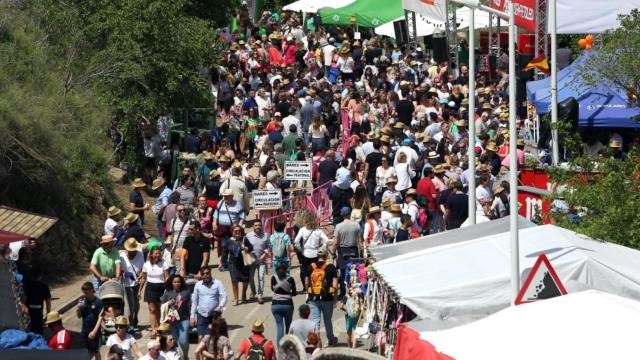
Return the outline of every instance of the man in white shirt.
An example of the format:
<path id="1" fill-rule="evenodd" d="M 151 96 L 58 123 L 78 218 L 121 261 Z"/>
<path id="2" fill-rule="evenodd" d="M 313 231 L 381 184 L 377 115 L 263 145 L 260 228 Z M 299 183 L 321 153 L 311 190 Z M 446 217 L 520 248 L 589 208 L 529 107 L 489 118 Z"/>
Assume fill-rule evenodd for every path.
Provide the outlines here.
<path id="1" fill-rule="evenodd" d="M 322 47 L 323 61 L 325 68 L 325 76 L 327 75 L 332 63 L 333 55 L 336 49 L 334 45 L 335 39 L 333 38 L 329 38 L 328 43 Z"/>
<path id="2" fill-rule="evenodd" d="M 108 210 L 108 217 L 105 222 L 104 227 L 104 234 L 107 235 L 114 236 L 118 229 L 119 225 L 119 217 L 121 210 L 114 206 L 111 206 Z"/>
<path id="3" fill-rule="evenodd" d="M 282 134 L 284 138 L 285 137 L 290 133 L 289 129 L 292 124 L 296 125 L 297 131 L 298 136 L 301 137 L 303 136 L 301 123 L 300 120 L 293 115 L 289 115 L 282 120 L 283 128 Z"/>
<path id="4" fill-rule="evenodd" d="M 124 243 L 124 250 L 120 251 L 121 270 L 123 275 L 122 279 L 129 311 L 127 315 L 131 326 L 135 328 L 138 324 L 138 314 L 140 307 L 140 301 L 137 297 L 139 289 L 139 275 L 145 262 L 145 258 L 142 252 L 138 250 L 138 242 L 133 238 L 129 238 Z"/>
<path id="5" fill-rule="evenodd" d="M 423 231 L 422 227 L 418 224 L 419 216 L 419 208 L 417 203 L 415 199 L 417 195 L 417 191 L 412 188 L 406 192 L 404 202 L 402 205 L 402 213 L 410 216 L 411 218 L 412 226 L 420 233 Z"/>
<path id="6" fill-rule="evenodd" d="M 477 209 L 481 209 L 484 206 L 490 203 L 491 199 L 491 192 L 489 188 L 489 184 L 490 178 L 488 174 L 483 173 L 479 179 L 479 184 L 476 189 L 476 205 Z"/>
<path id="7" fill-rule="evenodd" d="M 366 159 L 367 156 L 374 151 L 373 140 L 378 138 L 375 132 L 373 130 L 368 133 L 368 141 L 364 143 L 361 147 L 362 150 Z"/>
<path id="8" fill-rule="evenodd" d="M 416 169 L 416 162 L 419 158 L 417 152 L 410 146 L 413 141 L 409 138 L 405 138 L 403 141 L 403 145 L 398 148 L 395 155 L 394 162 L 394 166 L 396 166 L 398 162 L 398 157 L 400 153 L 405 153 L 410 166 L 412 169 Z"/>
<path id="9" fill-rule="evenodd" d="M 265 91 L 264 87 L 259 87 L 255 100 L 258 106 L 259 117 L 262 122 L 266 122 L 270 121 L 272 103 L 270 98 Z"/>

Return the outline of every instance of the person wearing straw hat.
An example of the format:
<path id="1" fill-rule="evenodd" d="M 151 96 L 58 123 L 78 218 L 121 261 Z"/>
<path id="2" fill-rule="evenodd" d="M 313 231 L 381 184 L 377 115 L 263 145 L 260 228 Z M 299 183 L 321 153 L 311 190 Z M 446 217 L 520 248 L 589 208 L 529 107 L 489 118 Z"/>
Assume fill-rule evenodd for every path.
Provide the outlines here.
<path id="1" fill-rule="evenodd" d="M 109 359 L 108 354 L 110 348 L 115 345 L 119 346 L 123 353 L 121 359 L 126 360 L 132 360 L 136 358 L 140 359 L 143 355 L 134 336 L 128 333 L 129 323 L 128 319 L 123 316 L 118 316 L 115 321 L 116 333 L 109 336 L 106 343 L 107 347 L 104 356 L 105 359 Z"/>
<path id="2" fill-rule="evenodd" d="M 71 333 L 63 327 L 61 315 L 56 311 L 52 311 L 47 314 L 45 321 L 45 323 L 53 335 L 52 336 L 47 345 L 53 350 L 63 351 L 69 349 L 71 345 Z"/>
<path id="3" fill-rule="evenodd" d="M 397 176 L 392 176 L 387 179 L 386 184 L 387 189 L 382 193 L 381 201 L 384 201 L 384 199 L 389 199 L 392 204 L 400 204 L 402 201 L 402 196 L 400 191 L 396 190 L 396 185 L 398 181 Z"/>
<path id="4" fill-rule="evenodd" d="M 149 204 L 144 202 L 144 199 L 141 193 L 141 189 L 145 188 L 146 185 L 141 178 L 136 178 L 132 184 L 133 189 L 129 195 L 129 211 L 133 212 L 139 216 L 140 224 L 143 225 L 144 223 L 144 212 L 149 209 Z"/>
<path id="5" fill-rule="evenodd" d="M 392 204 L 391 202 L 388 198 L 384 200 L 386 201 L 381 201 L 380 204 L 381 213 L 380 220 L 380 224 L 381 222 L 382 229 L 386 229 L 388 224 L 388 222 L 392 217 L 392 215 L 390 211 L 390 207 Z"/>
<path id="6" fill-rule="evenodd" d="M 163 227 L 162 217 L 166 207 L 170 204 L 170 198 L 172 190 L 167 187 L 166 183 L 164 178 L 155 178 L 152 183 L 152 191 L 159 193 L 155 204 L 152 209 L 152 210 L 156 216 L 156 224 L 158 231 L 158 236 L 161 240 L 165 239 Z"/>
<path id="7" fill-rule="evenodd" d="M 132 237 L 124 241 L 124 250 L 120 251 L 120 257 L 122 273 L 122 283 L 124 287 L 126 301 L 128 305 L 128 318 L 131 325 L 136 328 L 138 324 L 138 315 L 140 307 L 140 302 L 137 296 L 139 289 L 139 279 L 140 273 L 145 262 L 145 258 L 136 239 Z"/>
<path id="8" fill-rule="evenodd" d="M 516 156 L 518 169 L 524 168 L 525 160 L 525 154 L 524 150 L 525 146 L 525 142 L 523 138 L 518 138 L 516 142 Z M 510 168 L 510 153 L 509 151 L 500 164 L 508 169 Z"/>
<path id="9" fill-rule="evenodd" d="M 620 140 L 616 139 L 612 139 L 609 144 L 609 148 L 610 148 L 612 153 L 611 158 L 613 159 L 622 160 L 626 159 L 626 153 L 622 151 L 622 143 Z"/>
<path id="10" fill-rule="evenodd" d="M 142 243 L 146 243 L 146 236 L 144 231 L 138 221 L 139 216 L 134 213 L 128 213 L 124 220 L 124 233 L 115 240 L 114 246 L 121 250 L 125 240 L 132 237 L 136 239 L 137 241 Z"/>
<path id="11" fill-rule="evenodd" d="M 261 320 L 257 320 L 252 323 L 250 328 L 252 335 L 247 338 L 243 339 L 235 354 L 234 359 L 249 359 L 250 354 L 259 356 L 255 358 L 260 358 L 266 360 L 274 360 L 276 355 L 273 343 L 264 336 L 264 322 Z"/>
<path id="12" fill-rule="evenodd" d="M 368 218 L 364 225 L 363 237 L 365 244 L 369 247 L 373 247 L 378 246 L 384 243 L 382 235 L 383 235 L 382 228 L 380 220 L 381 214 L 381 210 L 379 206 L 374 206 L 369 209 Z"/>
<path id="13" fill-rule="evenodd" d="M 115 206 L 110 206 L 107 212 L 108 217 L 107 218 L 104 225 L 104 234 L 107 235 L 114 236 L 118 232 L 121 227 L 119 223 L 120 218 L 121 210 Z"/>
<path id="14" fill-rule="evenodd" d="M 343 46 L 339 52 L 339 57 L 336 63 L 337 67 L 339 68 L 342 81 L 345 83 L 348 81 L 354 82 L 354 69 L 355 63 L 354 59 L 350 56 L 351 50 L 349 46 Z"/>
<path id="15" fill-rule="evenodd" d="M 419 223 L 419 210 L 420 208 L 416 201 L 417 193 L 416 189 L 410 188 L 405 194 L 404 202 L 402 205 L 402 210 L 403 214 L 408 214 L 411 218 L 412 225 L 418 234 L 422 234 L 423 228 Z"/>
<path id="16" fill-rule="evenodd" d="M 229 188 L 220 190 L 223 197 L 223 201 L 220 201 L 214 212 L 213 217 L 212 229 L 217 239 L 220 239 L 220 245 L 222 249 L 220 271 L 226 271 L 227 267 L 227 263 L 228 253 L 227 249 L 228 241 L 231 235 L 231 229 L 233 225 L 239 224 L 240 226 L 244 226 L 245 218 L 246 214 L 243 206 L 238 201 L 234 199 L 234 190 Z"/>
<path id="17" fill-rule="evenodd" d="M 508 193 L 507 195 L 504 188 L 501 184 L 497 184 L 492 188 L 493 196 L 493 200 L 489 210 L 490 217 L 493 219 L 504 217 L 509 215 L 509 202 Z"/>
<path id="18" fill-rule="evenodd" d="M 120 256 L 117 249 L 114 248 L 113 236 L 105 235 L 101 237 L 100 243 L 100 247 L 94 251 L 90 264 L 89 269 L 93 276 L 92 282 L 95 291 L 98 291 L 99 287 L 105 282 L 111 279 L 118 280 L 121 276 L 121 263 Z"/>

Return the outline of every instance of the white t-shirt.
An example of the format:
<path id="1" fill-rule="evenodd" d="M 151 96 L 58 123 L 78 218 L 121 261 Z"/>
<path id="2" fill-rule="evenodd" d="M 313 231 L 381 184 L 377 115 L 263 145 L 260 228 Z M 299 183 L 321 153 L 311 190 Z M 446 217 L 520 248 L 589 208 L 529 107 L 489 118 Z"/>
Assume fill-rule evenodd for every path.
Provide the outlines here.
<path id="1" fill-rule="evenodd" d="M 324 65 L 327 66 L 331 66 L 333 53 L 336 49 L 335 46 L 328 44 L 322 48 L 322 50 L 324 61 Z"/>
<path id="2" fill-rule="evenodd" d="M 105 222 L 104 227 L 104 234 L 107 235 L 114 236 L 114 227 L 118 225 L 117 221 L 113 220 L 112 218 L 108 218 Z"/>
<path id="3" fill-rule="evenodd" d="M 412 187 L 411 178 L 416 175 L 414 170 L 406 163 L 399 163 L 394 167 L 398 181 L 396 185 L 396 190 L 401 191 Z"/>
<path id="4" fill-rule="evenodd" d="M 165 264 L 164 260 L 159 260 L 161 261 L 155 264 L 151 264 L 149 261 L 145 262 L 142 268 L 142 272 L 147 273 L 147 282 L 155 284 L 163 284 L 165 280 L 164 277 L 164 271 L 168 269 L 168 268 Z"/>
<path id="5" fill-rule="evenodd" d="M 302 227 L 299 231 L 294 241 L 295 244 L 299 245 L 304 248 L 303 255 L 308 258 L 314 258 L 318 256 L 317 253 L 320 248 L 326 248 L 329 239 L 325 233 L 322 229 L 316 229 L 312 231 L 308 230 L 306 227 Z"/>
<path id="6" fill-rule="evenodd" d="M 136 344 L 136 339 L 132 335 L 128 334 L 125 335 L 125 338 L 122 342 L 116 333 L 109 336 L 107 343 L 107 347 L 111 347 L 111 346 L 116 344 L 120 346 L 124 352 L 123 356 L 123 360 L 134 360 L 132 349 L 133 345 Z"/>
<path id="7" fill-rule="evenodd" d="M 123 285 L 126 287 L 131 287 L 135 286 L 138 282 L 139 273 L 141 272 L 145 262 L 143 252 L 138 251 L 134 259 L 129 259 L 127 256 L 127 251 L 123 249 L 120 253 L 121 266 L 123 277 Z M 128 272 L 132 273 L 134 278 L 133 280 L 128 277 L 123 275 Z"/>
<path id="8" fill-rule="evenodd" d="M 353 71 L 354 61 L 352 57 L 349 57 L 345 59 L 344 57 L 340 57 L 337 62 L 337 66 L 338 66 L 341 72 L 348 73 L 353 73 Z"/>
<path id="9" fill-rule="evenodd" d="M 301 137 L 302 133 L 302 129 L 301 127 L 300 120 L 293 115 L 289 115 L 282 120 L 283 127 L 282 136 L 286 136 L 290 134 L 290 130 L 289 129 L 292 124 L 295 124 L 297 128 L 297 132 Z"/>
<path id="10" fill-rule="evenodd" d="M 328 137 L 328 131 L 325 125 L 320 125 L 319 129 L 314 129 L 313 125 L 309 127 L 309 131 L 311 136 L 311 138 L 319 138 L 323 139 L 326 134 Z"/>
<path id="11" fill-rule="evenodd" d="M 482 207 L 481 202 L 487 202 L 491 200 L 491 194 L 488 189 L 480 185 L 476 187 L 476 205 L 479 210 Z"/>
<path id="12" fill-rule="evenodd" d="M 363 236 L 364 241 L 368 243 L 369 246 L 377 246 L 383 244 L 382 237 L 382 229 L 376 221 L 372 219 L 370 219 L 365 222 Z M 370 223 L 373 224 L 373 229 L 371 229 Z M 374 234 L 369 234 L 372 232 Z"/>

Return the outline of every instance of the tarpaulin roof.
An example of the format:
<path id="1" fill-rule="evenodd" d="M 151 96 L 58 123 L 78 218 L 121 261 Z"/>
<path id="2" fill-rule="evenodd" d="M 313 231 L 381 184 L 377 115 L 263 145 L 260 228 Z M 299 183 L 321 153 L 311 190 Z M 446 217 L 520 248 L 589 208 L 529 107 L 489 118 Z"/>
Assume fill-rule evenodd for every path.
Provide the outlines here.
<path id="1" fill-rule="evenodd" d="M 640 128 L 640 122 L 632 119 L 640 114 L 640 108 L 629 104 L 626 93 L 621 90 L 602 85 L 596 86 L 587 85 L 581 74 L 583 65 L 587 59 L 595 53 L 594 51 L 584 51 L 573 63 L 558 72 L 557 81 L 557 95 L 558 103 L 571 97 L 575 98 L 579 104 L 579 126 L 603 127 Z M 549 77 L 541 80 L 527 82 L 527 96 L 529 100 L 535 107 L 538 114 L 546 114 L 550 112 L 551 96 L 551 82 Z"/>
<path id="2" fill-rule="evenodd" d="M 495 360 L 537 360 L 542 358 L 559 359 L 599 360 L 604 359 L 635 359 L 640 350 L 635 329 L 640 319 L 640 302 L 599 291 L 589 290 L 527 304 L 510 307 L 491 316 L 473 323 L 444 331 L 428 332 L 420 332 L 420 338 L 428 341 L 441 351 L 458 360 L 490 359 Z"/>
<path id="3" fill-rule="evenodd" d="M 427 36 L 439 31 L 444 32 L 445 30 L 445 26 L 444 22 L 429 19 L 417 13 L 416 14 L 416 28 L 417 36 Z M 468 28 L 470 24 L 470 9 L 467 7 L 463 7 L 456 10 L 456 19 L 459 25 L 457 26 L 458 31 L 463 30 Z M 488 27 L 489 25 L 489 13 L 484 11 L 476 10 L 475 13 L 475 21 L 474 21 L 476 30 Z M 375 33 L 377 34 L 395 38 L 395 31 L 392 21 L 375 28 Z M 403 20 L 405 16 L 402 16 L 394 20 Z"/>
<path id="4" fill-rule="evenodd" d="M 386 259 L 373 264 L 374 270 L 397 295 L 402 303 L 410 308 L 422 319 L 431 319 L 434 328 L 445 328 L 485 317 L 509 306 L 511 302 L 510 249 L 510 233 L 506 232 L 468 241 L 434 247 Z M 544 225 L 519 230 L 521 280 L 525 279 L 540 254 L 546 254 L 561 280 L 569 292 L 577 287 L 596 289 L 640 300 L 640 273 L 638 269 L 640 262 L 640 251 L 611 243 L 596 241 L 572 231 L 552 225 Z"/>
<path id="5" fill-rule="evenodd" d="M 300 0 L 292 3 L 283 7 L 283 10 L 287 11 L 291 11 L 309 13 L 316 13 L 319 9 L 326 8 L 340 8 L 348 5 L 354 2 L 356 0 Z"/>
<path id="6" fill-rule="evenodd" d="M 335 9 L 323 9 L 319 11 L 322 23 L 325 24 L 348 25 L 353 24 L 351 21 L 351 16 L 355 16 L 356 24 L 364 27 L 373 28 L 392 21 L 404 15 L 404 11 L 401 0 L 359 0 L 347 6 Z"/>
<path id="7" fill-rule="evenodd" d="M 500 234 L 509 231 L 510 225 L 508 216 L 499 219 L 457 229 L 426 236 L 412 240 L 370 248 L 370 253 L 372 257 L 379 261 L 403 254 L 408 254 L 429 248 L 466 241 L 492 235 Z M 518 216 L 519 221 L 518 225 L 520 229 L 536 226 L 536 224 L 520 216 Z"/>

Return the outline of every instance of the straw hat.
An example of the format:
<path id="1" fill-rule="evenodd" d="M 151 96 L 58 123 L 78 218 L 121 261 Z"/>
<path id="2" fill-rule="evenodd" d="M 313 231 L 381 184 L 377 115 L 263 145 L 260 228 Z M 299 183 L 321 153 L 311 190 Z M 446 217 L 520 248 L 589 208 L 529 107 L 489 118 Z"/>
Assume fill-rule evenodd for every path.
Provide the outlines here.
<path id="1" fill-rule="evenodd" d="M 168 322 L 164 322 L 160 324 L 159 325 L 157 329 L 157 330 L 162 332 L 165 331 L 169 331 L 171 330 L 171 326 Z"/>
<path id="2" fill-rule="evenodd" d="M 388 207 L 392 205 L 391 200 L 388 198 L 384 198 L 381 202 L 380 206 L 383 208 L 384 208 Z"/>
<path id="3" fill-rule="evenodd" d="M 373 140 L 378 138 L 378 137 L 375 131 L 374 132 L 373 130 L 369 132 L 368 135 L 367 134 L 369 140 Z"/>
<path id="4" fill-rule="evenodd" d="M 611 140 L 609 144 L 609 147 L 614 148 L 621 148 L 622 146 L 621 142 L 619 140 L 613 139 L 615 140 Z"/>
<path id="5" fill-rule="evenodd" d="M 218 158 L 218 162 L 227 162 L 230 160 L 224 155 L 220 155 Z"/>
<path id="6" fill-rule="evenodd" d="M 461 127 L 466 127 L 467 125 L 467 121 L 463 119 L 456 121 L 456 126 Z"/>
<path id="7" fill-rule="evenodd" d="M 397 183 L 398 180 L 397 179 L 395 176 L 392 176 L 387 179 L 386 184 L 395 183 L 393 184 Z"/>
<path id="8" fill-rule="evenodd" d="M 388 126 L 386 126 L 382 128 L 380 132 L 382 133 L 380 134 L 384 134 L 389 135 L 392 133 L 392 128 Z"/>
<path id="9" fill-rule="evenodd" d="M 441 174 L 445 172 L 446 171 L 443 165 L 441 164 L 437 164 L 439 165 L 436 165 L 433 171 L 434 174 Z"/>
<path id="10" fill-rule="evenodd" d="M 112 242 L 113 240 L 113 236 L 109 235 L 104 235 L 101 237 L 100 244 L 107 244 Z"/>
<path id="11" fill-rule="evenodd" d="M 137 251 L 138 249 L 138 243 L 135 238 L 131 237 L 132 238 L 129 238 L 125 241 L 124 246 L 125 250 L 130 251 Z"/>
<path id="12" fill-rule="evenodd" d="M 251 326 L 251 331 L 255 333 L 263 333 L 264 331 L 264 325 L 263 321 L 259 320 L 256 320 Z"/>
<path id="13" fill-rule="evenodd" d="M 499 185 L 494 186 L 492 190 L 493 194 L 497 194 L 505 190 L 504 189 L 501 185 L 497 184 Z"/>
<path id="14" fill-rule="evenodd" d="M 495 143 L 491 142 L 487 144 L 485 148 L 486 150 L 494 152 L 497 152 L 498 150 Z"/>
<path id="15" fill-rule="evenodd" d="M 461 105 L 464 106 L 468 106 L 469 104 L 469 100 L 468 98 L 464 98 L 461 102 Z"/>
<path id="16" fill-rule="evenodd" d="M 390 141 L 390 139 L 388 135 L 383 135 L 380 137 L 380 141 L 384 143 L 389 143 Z"/>
<path id="17" fill-rule="evenodd" d="M 485 89 L 483 88 L 480 88 L 476 89 L 477 94 L 480 95 L 484 95 L 485 93 Z"/>
<path id="18" fill-rule="evenodd" d="M 224 196 L 233 196 L 234 194 L 233 190 L 229 188 L 228 188 L 224 190 L 223 190 L 221 195 Z"/>
<path id="19" fill-rule="evenodd" d="M 520 138 L 518 140 L 517 138 L 516 145 L 519 146 L 525 146 L 525 140 Z"/>
<path id="20" fill-rule="evenodd" d="M 115 216 L 121 213 L 121 210 L 118 208 L 114 206 L 111 206 L 108 210 L 108 216 L 111 217 Z"/>
<path id="21" fill-rule="evenodd" d="M 428 154 L 428 159 L 435 159 L 439 158 L 439 155 L 434 151 L 430 151 Z"/>
<path id="22" fill-rule="evenodd" d="M 417 191 L 415 189 L 411 188 L 410 189 L 409 188 L 405 194 L 405 196 L 414 195 L 418 194 L 417 193 Z"/>
<path id="23" fill-rule="evenodd" d="M 209 176 L 212 180 L 213 179 L 219 176 L 219 172 L 216 170 L 211 170 L 209 174 Z"/>
<path id="24" fill-rule="evenodd" d="M 203 152 L 203 159 L 206 160 L 210 160 L 214 159 L 214 156 L 209 152 Z"/>
<path id="25" fill-rule="evenodd" d="M 376 213 L 380 213 L 381 211 L 380 207 L 378 206 L 374 206 L 369 209 L 369 215 Z"/>
<path id="26" fill-rule="evenodd" d="M 340 54 L 348 54 L 350 52 L 350 48 L 347 46 L 343 46 L 340 50 Z"/>
<path id="27" fill-rule="evenodd" d="M 354 40 L 353 46 L 356 47 L 356 46 L 358 47 L 362 46 L 361 45 L 360 41 L 356 40 L 355 42 Z"/>
<path id="28" fill-rule="evenodd" d="M 402 210 L 400 204 L 392 204 L 390 210 L 391 213 L 396 214 L 401 214 L 402 212 Z"/>
<path id="29" fill-rule="evenodd" d="M 60 321 L 62 321 L 62 319 L 58 311 L 52 311 L 48 313 L 46 317 L 45 324 L 46 325 Z"/>
<path id="30" fill-rule="evenodd" d="M 132 185 L 133 187 L 138 188 L 145 187 L 146 185 L 142 179 L 141 178 L 137 178 L 133 181 Z"/>
<path id="31" fill-rule="evenodd" d="M 234 51 L 235 51 L 239 50 L 239 46 L 238 44 L 234 42 L 234 44 L 233 42 L 229 48 L 229 50 Z"/>
<path id="32" fill-rule="evenodd" d="M 140 216 L 134 213 L 129 213 L 125 218 L 125 219 L 129 224 L 133 223 L 137 221 L 139 217 Z"/>
<path id="33" fill-rule="evenodd" d="M 506 113 L 504 112 L 500 114 L 500 120 L 501 122 L 505 122 L 509 121 L 509 113 Z"/>
<path id="34" fill-rule="evenodd" d="M 484 103 L 482 107 L 483 110 L 492 110 L 492 107 L 490 103 Z"/>
<path id="35" fill-rule="evenodd" d="M 395 123 L 394 126 L 395 129 L 404 129 L 405 125 L 405 124 L 399 121 Z"/>
<path id="36" fill-rule="evenodd" d="M 242 163 L 237 160 L 232 164 L 233 169 L 234 168 L 242 168 Z"/>
<path id="37" fill-rule="evenodd" d="M 165 182 L 164 178 L 157 178 L 153 180 L 152 185 L 152 190 L 154 191 L 156 190 L 165 184 Z"/>
<path id="38" fill-rule="evenodd" d="M 125 326 L 129 326 L 129 321 L 127 317 L 123 316 L 118 316 L 115 323 L 116 325 Z"/>

